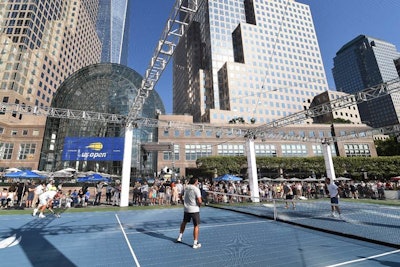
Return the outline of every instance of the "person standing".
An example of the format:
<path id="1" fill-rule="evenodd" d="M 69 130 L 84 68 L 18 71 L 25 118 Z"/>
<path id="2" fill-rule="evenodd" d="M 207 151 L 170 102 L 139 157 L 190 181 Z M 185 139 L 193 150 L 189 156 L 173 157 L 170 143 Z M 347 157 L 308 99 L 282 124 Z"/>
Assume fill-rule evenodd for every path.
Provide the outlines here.
<path id="1" fill-rule="evenodd" d="M 340 190 L 338 186 L 329 178 L 326 178 L 325 180 L 328 192 L 330 197 L 331 203 L 331 216 L 334 217 L 335 217 L 335 210 L 336 210 L 339 216 L 340 219 L 341 217 L 341 213 L 339 205 L 339 196 Z"/>
<path id="2" fill-rule="evenodd" d="M 106 201 L 108 205 L 110 205 L 112 200 L 112 193 L 114 189 L 111 185 L 111 184 L 108 183 L 106 187 Z"/>
<path id="3" fill-rule="evenodd" d="M 285 202 L 285 208 L 288 209 L 289 207 L 289 202 L 291 202 L 293 210 L 294 208 L 295 210 L 295 204 L 293 191 L 292 187 L 289 183 L 285 182 L 284 181 L 283 189 L 283 193 L 284 191 L 286 201 Z"/>
<path id="4" fill-rule="evenodd" d="M 32 208 L 36 208 L 38 203 L 39 197 L 45 190 L 46 187 L 44 183 L 42 182 L 41 182 L 35 187 L 34 196 L 34 197 L 32 201 Z"/>
<path id="5" fill-rule="evenodd" d="M 194 239 L 193 248 L 197 249 L 201 247 L 201 245 L 198 241 L 199 234 L 200 216 L 200 207 L 202 203 L 202 199 L 200 190 L 198 187 L 198 178 L 191 178 L 188 185 L 183 189 L 181 197 L 181 201 L 183 201 L 184 207 L 184 214 L 182 222 L 180 226 L 180 232 L 176 242 L 181 243 L 183 234 L 185 230 L 186 224 L 192 220 L 194 228 L 193 231 L 193 237 Z"/>
<path id="6" fill-rule="evenodd" d="M 30 208 L 32 207 L 32 203 L 34 198 L 35 192 L 34 193 L 35 189 L 36 185 L 35 186 L 35 181 L 30 181 L 32 182 L 28 182 L 28 184 L 27 188 L 28 194 L 25 205 L 26 208 Z"/>
<path id="7" fill-rule="evenodd" d="M 102 190 L 104 183 L 102 182 L 98 182 L 95 188 L 95 194 L 96 192 L 95 196 L 94 205 L 99 205 L 101 204 L 101 200 Z"/>

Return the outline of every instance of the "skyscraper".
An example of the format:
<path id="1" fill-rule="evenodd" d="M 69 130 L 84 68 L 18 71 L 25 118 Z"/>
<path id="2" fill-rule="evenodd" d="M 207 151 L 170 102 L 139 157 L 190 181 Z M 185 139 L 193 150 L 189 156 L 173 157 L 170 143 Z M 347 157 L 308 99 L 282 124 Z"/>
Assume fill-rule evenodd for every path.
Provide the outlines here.
<path id="1" fill-rule="evenodd" d="M 178 114 L 191 114 L 196 122 L 226 123 L 235 118 L 241 117 L 247 122 L 266 123 L 302 110 L 304 101 L 327 90 L 327 83 L 311 13 L 309 6 L 292 0 L 278 0 L 262 1 L 244 0 L 216 1 L 206 0 L 199 8 L 186 34 L 175 49 L 173 71 L 173 113 Z"/>
<path id="2" fill-rule="evenodd" d="M 20 104 L 34 106 L 49 106 L 59 86 L 72 74 L 81 68 L 101 61 L 102 47 L 111 62 L 121 60 L 121 52 L 124 46 L 120 44 L 125 27 L 124 20 L 127 6 L 126 1 L 77 0 L 73 1 L 53 0 L 37 0 L 23 1 L 9 0 L 0 2 L 0 98 L 3 103 Z M 22 115 L 17 112 L 7 114 L 3 112 L 0 116 L 0 169 L 11 167 L 29 168 L 36 169 L 42 144 L 45 118 L 28 115 Z M 112 2 L 110 22 L 113 26 L 108 25 L 110 37 L 99 38 L 100 27 L 98 23 L 103 17 L 98 13 L 104 9 L 103 5 Z M 108 46 L 101 43 L 108 38 Z M 113 34 L 115 29 L 119 29 L 119 33 Z M 116 51 L 115 55 L 110 51 Z M 118 20 L 112 19 L 118 17 Z"/>
<path id="3" fill-rule="evenodd" d="M 395 62 L 400 56 L 394 44 L 365 35 L 360 35 L 341 47 L 334 58 L 333 76 L 337 90 L 340 91 L 353 94 L 366 88 L 390 81 L 399 77 L 396 67 Z M 361 120 L 373 127 L 379 127 L 387 125 L 393 125 L 399 123 L 400 109 L 400 93 L 393 93 L 393 94 L 378 98 L 364 103 L 358 104 Z"/>
<path id="4" fill-rule="evenodd" d="M 102 44 L 102 51 L 101 62 L 118 63 L 127 65 L 127 52 L 129 26 L 129 16 L 127 12 L 130 8 L 132 1 L 124 0 L 99 0 L 99 8 L 96 26 L 98 34 Z"/>

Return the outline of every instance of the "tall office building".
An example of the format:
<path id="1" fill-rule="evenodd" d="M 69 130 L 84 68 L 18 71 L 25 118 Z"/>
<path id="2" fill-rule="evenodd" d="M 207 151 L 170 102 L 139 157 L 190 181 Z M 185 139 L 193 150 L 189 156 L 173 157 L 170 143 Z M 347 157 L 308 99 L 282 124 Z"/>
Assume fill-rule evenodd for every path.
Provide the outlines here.
<path id="1" fill-rule="evenodd" d="M 353 94 L 366 88 L 373 86 L 399 78 L 395 63 L 395 60 L 399 58 L 400 54 L 397 50 L 394 44 L 365 35 L 360 35 L 355 38 L 343 46 L 336 54 L 334 59 L 333 76 L 337 90 L 348 93 Z M 376 127 L 398 124 L 400 115 L 400 93 L 393 93 L 393 94 L 381 97 L 364 103 L 358 104 L 361 120 L 371 126 Z"/>
<path id="2" fill-rule="evenodd" d="M 192 114 L 195 122 L 226 123 L 235 118 L 241 117 L 247 122 L 266 123 L 302 110 L 304 101 L 327 90 L 328 88 L 322 60 L 311 13 L 309 6 L 292 0 L 232 0 L 226 1 L 206 0 L 200 7 L 188 29 L 187 34 L 182 38 L 175 51 L 173 69 L 173 113 L 178 114 Z"/>
<path id="3" fill-rule="evenodd" d="M 58 88 L 65 79 L 73 73 L 83 67 L 100 61 L 102 45 L 96 31 L 96 23 L 99 5 L 99 0 L 77 0 L 73 1 L 55 0 L 35 0 L 23 1 L 9 0 L 0 2 L 0 100 L 5 103 L 30 105 L 35 106 L 50 106 L 52 99 Z M 18 114 L 18 112 L 8 114 L 3 112 L 0 116 L 0 170 L 9 167 L 30 168 L 36 170 L 41 149 L 45 118 Z"/>
<path id="4" fill-rule="evenodd" d="M 96 26 L 98 35 L 102 44 L 102 51 L 101 62 L 116 63 L 127 65 L 129 36 L 129 16 L 128 12 L 132 7 L 132 1 L 124 0 L 99 0 L 99 8 Z"/>

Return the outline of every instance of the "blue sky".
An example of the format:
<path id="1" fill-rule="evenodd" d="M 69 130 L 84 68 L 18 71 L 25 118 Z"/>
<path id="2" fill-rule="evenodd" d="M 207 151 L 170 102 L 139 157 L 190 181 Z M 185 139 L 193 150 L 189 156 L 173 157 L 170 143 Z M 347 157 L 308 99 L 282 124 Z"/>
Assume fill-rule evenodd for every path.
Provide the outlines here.
<path id="1" fill-rule="evenodd" d="M 400 21 L 399 17 L 400 9 L 400 0 L 297 0 L 297 2 L 308 4 L 310 6 L 328 81 L 330 89 L 335 89 L 331 70 L 333 66 L 333 59 L 337 51 L 346 43 L 361 34 L 367 35 L 387 41 L 396 45 L 398 51 L 400 48 Z M 176 0 L 152 0 L 150 5 L 149 1 L 141 0 L 133 0 L 134 10 L 132 15 L 130 54 L 128 61 L 128 65 L 142 75 L 144 74 L 157 43 L 165 26 L 166 21 L 170 14 Z M 160 95 L 164 103 L 167 115 L 172 113 L 172 81 L 171 60 L 155 88 Z"/>

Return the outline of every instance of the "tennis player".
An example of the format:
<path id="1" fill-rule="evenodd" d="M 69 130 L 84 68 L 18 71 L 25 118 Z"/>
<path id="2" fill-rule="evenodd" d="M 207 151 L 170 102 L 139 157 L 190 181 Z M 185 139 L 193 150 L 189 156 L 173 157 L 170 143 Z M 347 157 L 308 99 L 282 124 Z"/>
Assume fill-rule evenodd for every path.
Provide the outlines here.
<path id="1" fill-rule="evenodd" d="M 43 213 L 47 207 L 53 214 L 54 214 L 58 217 L 60 216 L 56 214 L 55 213 L 52 208 L 54 199 L 59 199 L 62 193 L 63 192 L 51 190 L 43 193 L 39 196 L 39 204 L 37 208 L 35 208 L 32 215 L 35 216 L 36 216 L 37 212 L 40 211 L 39 218 L 43 218 L 46 217 Z"/>
<path id="2" fill-rule="evenodd" d="M 331 216 L 334 217 L 335 217 L 335 210 L 336 210 L 339 216 L 340 219 L 341 217 L 341 213 L 339 205 L 339 196 L 340 190 L 338 186 L 329 178 L 326 178 L 325 180 L 329 194 L 331 202 Z"/>
<path id="3" fill-rule="evenodd" d="M 197 249 L 201 247 L 201 245 L 198 241 L 199 234 L 200 214 L 200 207 L 202 203 L 202 199 L 200 190 L 198 187 L 198 178 L 191 178 L 188 185 L 184 188 L 181 197 L 181 201 L 183 201 L 184 207 L 184 216 L 182 222 L 180 226 L 180 232 L 176 242 L 181 243 L 183 234 L 185 230 L 186 224 L 192 220 L 194 225 L 193 234 L 194 241 L 193 246 L 194 249 Z"/>

